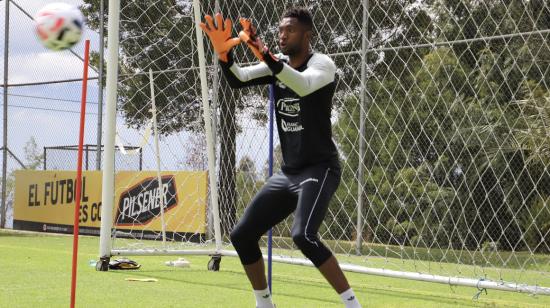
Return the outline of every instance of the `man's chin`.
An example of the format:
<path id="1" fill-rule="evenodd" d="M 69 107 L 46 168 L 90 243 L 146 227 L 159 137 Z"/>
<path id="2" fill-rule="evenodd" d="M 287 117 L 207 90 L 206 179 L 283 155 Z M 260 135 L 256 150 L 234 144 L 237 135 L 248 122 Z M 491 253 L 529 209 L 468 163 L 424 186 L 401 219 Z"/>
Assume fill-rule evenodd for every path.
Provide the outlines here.
<path id="1" fill-rule="evenodd" d="M 283 55 L 290 56 L 296 53 L 295 52 L 293 49 L 286 48 L 282 48 L 281 46 L 280 50 Z"/>

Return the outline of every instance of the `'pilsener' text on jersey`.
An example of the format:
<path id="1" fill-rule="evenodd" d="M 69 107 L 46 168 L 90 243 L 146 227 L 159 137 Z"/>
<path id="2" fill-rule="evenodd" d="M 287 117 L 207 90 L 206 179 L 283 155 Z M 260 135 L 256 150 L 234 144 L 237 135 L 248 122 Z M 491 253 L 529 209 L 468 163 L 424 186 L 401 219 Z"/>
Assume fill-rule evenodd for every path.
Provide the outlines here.
<path id="1" fill-rule="evenodd" d="M 282 70 L 277 75 L 263 62 L 256 65 L 245 67 L 240 67 L 231 60 L 227 63 L 221 62 L 222 69 L 231 87 L 238 88 L 246 86 L 264 84 L 274 84 L 274 98 L 276 110 L 276 119 L 284 162 L 282 168 L 284 172 L 292 173 L 313 165 L 324 165 L 339 168 L 337 149 L 332 139 L 331 120 L 332 99 L 335 91 L 336 83 L 336 67 L 331 58 L 324 54 L 314 53 L 307 59 L 305 63 L 296 69 L 287 65 L 288 57 L 277 55 L 285 62 Z"/>

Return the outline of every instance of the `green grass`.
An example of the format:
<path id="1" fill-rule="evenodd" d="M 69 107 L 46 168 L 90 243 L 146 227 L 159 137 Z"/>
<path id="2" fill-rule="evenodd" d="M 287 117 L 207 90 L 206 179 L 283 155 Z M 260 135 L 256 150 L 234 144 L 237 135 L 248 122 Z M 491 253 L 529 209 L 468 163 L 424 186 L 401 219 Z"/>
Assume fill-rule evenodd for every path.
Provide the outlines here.
<path id="1" fill-rule="evenodd" d="M 525 251 L 513 251 L 515 252 L 501 250 L 497 251 L 471 251 L 451 249 L 445 249 L 390 245 L 371 243 L 363 243 L 361 250 L 363 255 L 383 256 L 390 259 L 413 259 L 421 261 L 436 262 L 443 261 L 449 263 L 458 263 L 466 265 L 485 266 L 491 265 L 511 269 L 527 269 L 536 271 L 541 270 L 550 271 L 550 254 L 532 253 Z M 340 253 L 345 253 L 356 250 L 355 246 L 355 242 L 338 240 L 324 240 L 325 244 L 330 247 L 333 252 Z M 287 237 L 273 237 L 275 247 L 292 247 L 292 239 Z"/>
<path id="2" fill-rule="evenodd" d="M 253 296 L 238 259 L 224 256 L 219 273 L 205 270 L 209 257 L 195 256 L 186 257 L 191 261 L 191 268 L 168 268 L 163 263 L 175 257 L 134 257 L 143 267 L 137 271 L 120 271 L 98 272 L 88 264 L 89 260 L 96 259 L 99 239 L 95 237 L 81 237 L 79 247 L 77 306 L 84 307 L 254 307 Z M 68 236 L 55 236 L 30 233 L 18 233 L 0 230 L 0 307 L 59 307 L 69 305 L 72 243 L 72 238 Z M 364 307 L 550 307 L 550 297 L 530 295 L 489 290 L 487 295 L 483 294 L 478 300 L 472 300 L 472 296 L 478 292 L 475 288 L 452 287 L 444 285 L 348 273 L 348 278 Z M 339 298 L 314 268 L 274 263 L 274 299 L 278 308 L 291 307 L 342 307 Z M 126 277 L 156 278 L 159 282 L 125 282 Z"/>

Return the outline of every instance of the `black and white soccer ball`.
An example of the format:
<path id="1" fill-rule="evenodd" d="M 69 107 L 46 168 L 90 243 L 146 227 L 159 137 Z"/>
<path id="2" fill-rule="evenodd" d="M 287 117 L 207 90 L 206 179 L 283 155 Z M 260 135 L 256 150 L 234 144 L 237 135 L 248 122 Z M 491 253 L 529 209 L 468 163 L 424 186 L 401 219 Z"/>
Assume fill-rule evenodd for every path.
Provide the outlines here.
<path id="1" fill-rule="evenodd" d="M 70 48 L 79 42 L 80 38 L 82 37 L 84 18 L 80 10 L 76 7 L 72 5 L 64 3 L 51 3 L 39 10 L 35 17 L 35 24 L 36 32 L 40 41 L 46 48 L 57 51 Z"/>

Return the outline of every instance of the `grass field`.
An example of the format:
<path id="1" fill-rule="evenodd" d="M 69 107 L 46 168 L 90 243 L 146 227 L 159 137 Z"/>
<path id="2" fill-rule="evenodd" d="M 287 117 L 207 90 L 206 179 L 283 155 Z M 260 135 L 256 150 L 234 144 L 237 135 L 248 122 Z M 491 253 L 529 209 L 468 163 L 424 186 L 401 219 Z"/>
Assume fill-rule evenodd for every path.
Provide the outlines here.
<path id="1" fill-rule="evenodd" d="M 254 299 L 238 259 L 224 256 L 219 273 L 205 270 L 209 257 L 195 256 L 186 257 L 191 261 L 191 268 L 169 268 L 163 263 L 175 257 L 133 257 L 143 266 L 139 271 L 120 271 L 98 272 L 88 262 L 97 258 L 99 238 L 93 237 L 80 237 L 77 292 L 77 306 L 82 307 L 254 307 Z M 69 306 L 72 241 L 72 237 L 13 232 L 0 230 L 0 307 L 64 307 Z M 364 307 L 550 307 L 550 297 L 529 295 L 489 290 L 487 295 L 483 294 L 478 300 L 472 300 L 472 296 L 477 293 L 476 289 L 410 281 L 348 273 L 348 277 Z M 339 298 L 314 268 L 274 263 L 274 300 L 278 308 L 293 307 L 342 307 Z M 158 282 L 132 282 L 124 280 L 129 277 L 142 278 L 156 278 Z"/>

